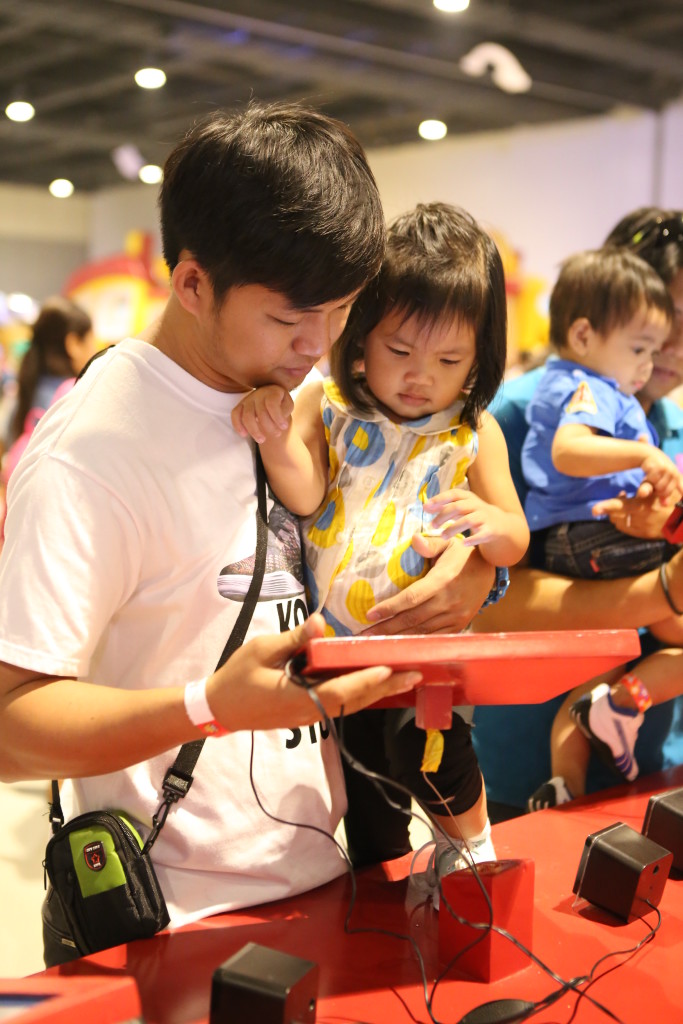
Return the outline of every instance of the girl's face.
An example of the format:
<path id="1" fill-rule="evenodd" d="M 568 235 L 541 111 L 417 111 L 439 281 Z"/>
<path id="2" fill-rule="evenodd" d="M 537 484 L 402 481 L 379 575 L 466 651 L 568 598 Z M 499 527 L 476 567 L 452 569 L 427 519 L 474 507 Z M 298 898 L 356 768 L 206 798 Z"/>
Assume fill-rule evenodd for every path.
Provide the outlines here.
<path id="1" fill-rule="evenodd" d="M 382 410 L 395 422 L 417 419 L 448 408 L 459 398 L 475 362 L 476 340 L 474 328 L 458 319 L 441 321 L 431 325 L 420 324 L 416 314 L 405 321 L 402 312 L 394 310 L 388 313 L 369 334 L 365 343 L 364 369 L 368 386 Z"/>

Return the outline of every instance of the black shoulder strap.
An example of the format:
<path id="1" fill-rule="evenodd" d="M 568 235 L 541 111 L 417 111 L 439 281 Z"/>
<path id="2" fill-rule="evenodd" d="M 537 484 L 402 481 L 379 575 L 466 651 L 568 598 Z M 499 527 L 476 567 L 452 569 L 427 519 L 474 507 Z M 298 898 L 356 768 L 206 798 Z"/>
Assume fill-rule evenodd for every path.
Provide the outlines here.
<path id="1" fill-rule="evenodd" d="M 217 671 L 243 643 L 258 600 L 264 575 L 268 539 L 266 477 L 258 446 L 255 446 L 255 458 L 257 489 L 257 523 L 254 573 L 244 601 L 230 635 L 216 666 Z M 167 771 L 162 784 L 163 796 L 162 801 L 153 818 L 153 827 L 143 849 L 143 853 L 147 853 L 155 841 L 172 805 L 187 794 L 192 784 L 193 772 L 206 739 L 199 739 L 182 745 L 173 764 Z M 57 780 L 52 780 L 52 803 L 50 809 L 50 819 L 53 833 L 58 831 L 64 821 Z"/>

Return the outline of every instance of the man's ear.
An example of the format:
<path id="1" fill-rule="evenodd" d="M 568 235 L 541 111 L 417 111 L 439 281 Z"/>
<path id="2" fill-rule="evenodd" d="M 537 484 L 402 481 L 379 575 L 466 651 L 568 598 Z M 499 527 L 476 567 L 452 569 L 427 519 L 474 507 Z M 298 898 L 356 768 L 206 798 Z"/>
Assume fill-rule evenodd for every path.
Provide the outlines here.
<path id="1" fill-rule="evenodd" d="M 580 317 L 571 323 L 567 333 L 567 346 L 570 351 L 580 357 L 585 355 L 596 334 L 588 318 L 584 317 Z"/>
<path id="2" fill-rule="evenodd" d="M 197 315 L 208 300 L 213 301 L 213 292 L 207 274 L 195 259 L 188 257 L 180 260 L 174 269 L 171 276 L 171 287 L 182 307 L 190 314 Z"/>

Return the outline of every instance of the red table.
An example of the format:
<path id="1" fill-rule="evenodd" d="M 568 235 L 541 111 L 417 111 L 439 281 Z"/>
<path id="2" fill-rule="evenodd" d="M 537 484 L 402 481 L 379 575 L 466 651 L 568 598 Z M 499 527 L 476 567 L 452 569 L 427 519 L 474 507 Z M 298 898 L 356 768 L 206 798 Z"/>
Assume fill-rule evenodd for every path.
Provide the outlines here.
<path id="1" fill-rule="evenodd" d="M 429 1024 L 417 962 L 408 942 L 375 933 L 345 934 L 344 926 L 351 890 L 348 876 L 312 892 L 285 901 L 216 917 L 159 937 L 110 950 L 53 970 L 63 975 L 131 974 L 138 982 L 146 1024 L 187 1024 L 207 1021 L 212 973 L 217 966 L 250 941 L 314 961 L 320 966 L 317 1024 Z M 650 792 L 683 786 L 683 767 L 558 808 L 520 817 L 494 826 L 493 835 L 499 858 L 532 858 L 536 863 L 533 952 L 564 979 L 585 974 L 604 953 L 633 947 L 649 930 L 641 919 L 628 924 L 585 903 L 575 904 L 572 888 L 586 836 L 617 820 L 640 830 Z M 683 1019 L 683 881 L 668 879 L 660 905 L 662 925 L 654 940 L 618 969 L 604 975 L 589 992 L 626 1024 L 675 1024 Z M 407 909 L 409 856 L 382 866 L 357 873 L 358 897 L 351 923 L 354 928 L 377 928 L 412 935 L 422 952 L 429 980 L 439 973 L 437 914 L 430 905 Z M 511 997 L 535 1001 L 555 990 L 556 984 L 532 962 L 518 973 L 488 985 L 451 975 L 439 985 L 433 1006 L 434 1018 L 444 1024 L 454 1024 L 470 1009 L 491 999 Z M 572 994 L 531 1018 L 540 1024 L 566 1024 L 576 999 Z M 605 1023 L 611 1019 L 583 999 L 574 1020 L 579 1024 Z M 604 965 L 602 970 L 626 958 L 618 957 Z M 647 922 L 654 924 L 657 916 L 652 911 Z"/>

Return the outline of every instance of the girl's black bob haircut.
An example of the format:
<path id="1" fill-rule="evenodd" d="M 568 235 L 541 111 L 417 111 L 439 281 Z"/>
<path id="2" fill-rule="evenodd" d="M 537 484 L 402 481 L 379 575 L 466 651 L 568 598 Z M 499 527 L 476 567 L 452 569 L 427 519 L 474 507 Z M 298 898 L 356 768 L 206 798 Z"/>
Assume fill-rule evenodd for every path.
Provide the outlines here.
<path id="1" fill-rule="evenodd" d="M 414 316 L 427 327 L 443 321 L 460 320 L 474 328 L 476 339 L 476 358 L 466 385 L 462 420 L 474 428 L 499 387 L 504 375 L 506 356 L 506 295 L 502 261 L 495 243 L 467 212 L 457 207 L 438 202 L 418 205 L 414 210 L 399 217 L 389 226 L 386 255 L 378 276 L 363 289 L 353 306 L 344 332 L 331 350 L 331 372 L 344 397 L 359 410 L 369 412 L 376 404 L 364 378 L 357 368 L 364 355 L 365 338 L 390 311 L 401 311 L 406 321 Z"/>

